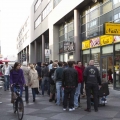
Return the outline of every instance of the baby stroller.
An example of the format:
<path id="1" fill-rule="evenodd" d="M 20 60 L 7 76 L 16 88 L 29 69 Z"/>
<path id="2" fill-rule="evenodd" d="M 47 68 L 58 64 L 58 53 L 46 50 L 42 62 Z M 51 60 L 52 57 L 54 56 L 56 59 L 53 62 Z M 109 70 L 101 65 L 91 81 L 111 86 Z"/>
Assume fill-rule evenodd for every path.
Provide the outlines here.
<path id="1" fill-rule="evenodd" d="M 107 103 L 106 95 L 107 97 L 109 94 L 109 92 L 108 83 L 102 83 L 101 88 L 99 90 L 98 94 L 98 98 L 99 102 L 98 100 L 99 106 L 105 106 Z M 93 95 L 91 95 L 91 105 L 95 104 L 94 103 Z"/>

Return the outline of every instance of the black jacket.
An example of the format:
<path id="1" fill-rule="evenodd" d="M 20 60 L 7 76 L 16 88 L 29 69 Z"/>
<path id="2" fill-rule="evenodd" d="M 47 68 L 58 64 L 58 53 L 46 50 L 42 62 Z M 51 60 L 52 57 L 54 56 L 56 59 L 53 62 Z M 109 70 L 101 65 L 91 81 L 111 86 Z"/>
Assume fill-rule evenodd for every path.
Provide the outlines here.
<path id="1" fill-rule="evenodd" d="M 77 87 L 78 85 L 78 75 L 77 71 L 73 68 L 71 67 L 69 67 L 63 71 L 62 85 L 64 87 Z"/>
<path id="2" fill-rule="evenodd" d="M 58 81 L 62 81 L 63 73 L 64 68 L 61 67 L 56 69 L 56 75 L 55 73 L 56 77 L 55 76 L 56 79 L 56 83 Z"/>
<path id="3" fill-rule="evenodd" d="M 49 71 L 48 67 L 44 66 L 46 67 L 42 68 L 42 77 L 49 77 Z"/>
<path id="4" fill-rule="evenodd" d="M 98 84 L 98 82 L 100 86 L 101 85 L 101 81 L 98 69 L 96 69 L 98 68 L 93 65 L 91 65 L 87 67 L 84 71 L 84 79 L 86 84 Z"/>

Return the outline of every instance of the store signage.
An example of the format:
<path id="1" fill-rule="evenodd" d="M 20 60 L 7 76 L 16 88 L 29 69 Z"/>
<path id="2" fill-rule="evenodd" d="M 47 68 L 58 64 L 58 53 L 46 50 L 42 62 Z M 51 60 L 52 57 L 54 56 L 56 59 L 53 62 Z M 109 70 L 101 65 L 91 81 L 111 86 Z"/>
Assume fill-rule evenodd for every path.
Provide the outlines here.
<path id="1" fill-rule="evenodd" d="M 120 24 L 116 23 L 106 23 L 104 24 L 105 26 L 105 34 L 108 35 L 120 35 Z"/>
<path id="2" fill-rule="evenodd" d="M 75 50 L 75 46 L 74 42 L 66 41 L 63 43 L 64 45 L 63 44 L 64 48 L 64 52 L 73 51 Z"/>
<path id="3" fill-rule="evenodd" d="M 114 43 L 119 42 L 120 42 L 120 36 L 114 36 Z"/>
<path id="4" fill-rule="evenodd" d="M 91 48 L 95 47 L 100 46 L 100 37 L 95 37 L 97 38 L 90 39 L 90 46 Z"/>
<path id="5" fill-rule="evenodd" d="M 90 40 L 88 40 L 83 42 L 82 43 L 82 50 L 87 49 L 91 48 L 90 47 Z"/>
<path id="6" fill-rule="evenodd" d="M 100 37 L 100 42 L 101 46 L 109 44 L 112 44 L 113 42 L 113 36 L 105 35 L 104 35 Z"/>
<path id="7" fill-rule="evenodd" d="M 45 49 L 45 56 L 50 56 L 50 49 Z"/>

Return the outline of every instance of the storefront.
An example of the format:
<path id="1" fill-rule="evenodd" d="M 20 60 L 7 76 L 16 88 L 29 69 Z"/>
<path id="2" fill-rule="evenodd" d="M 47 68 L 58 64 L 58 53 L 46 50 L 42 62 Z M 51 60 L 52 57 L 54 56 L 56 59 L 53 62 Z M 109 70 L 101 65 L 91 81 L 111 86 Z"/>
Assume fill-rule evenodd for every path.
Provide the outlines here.
<path id="1" fill-rule="evenodd" d="M 99 69 L 101 76 L 102 80 L 105 81 L 109 81 L 114 84 L 113 85 L 114 89 L 120 89 L 120 36 L 104 35 L 99 37 L 98 37 L 90 39 L 91 40 L 87 40 L 83 42 L 82 43 L 83 63 L 86 67 L 88 64 L 90 59 L 93 59 L 95 62 L 95 66 Z"/>

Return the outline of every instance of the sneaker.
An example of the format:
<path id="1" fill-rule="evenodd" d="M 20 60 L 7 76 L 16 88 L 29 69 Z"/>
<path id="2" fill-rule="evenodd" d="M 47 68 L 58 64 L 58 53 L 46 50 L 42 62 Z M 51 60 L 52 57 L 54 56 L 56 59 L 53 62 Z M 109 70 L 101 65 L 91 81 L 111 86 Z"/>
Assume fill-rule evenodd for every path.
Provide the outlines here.
<path id="1" fill-rule="evenodd" d="M 66 108 L 63 108 L 63 111 L 66 111 Z"/>
<path id="2" fill-rule="evenodd" d="M 70 112 L 75 110 L 75 108 L 69 108 L 69 110 Z"/>

